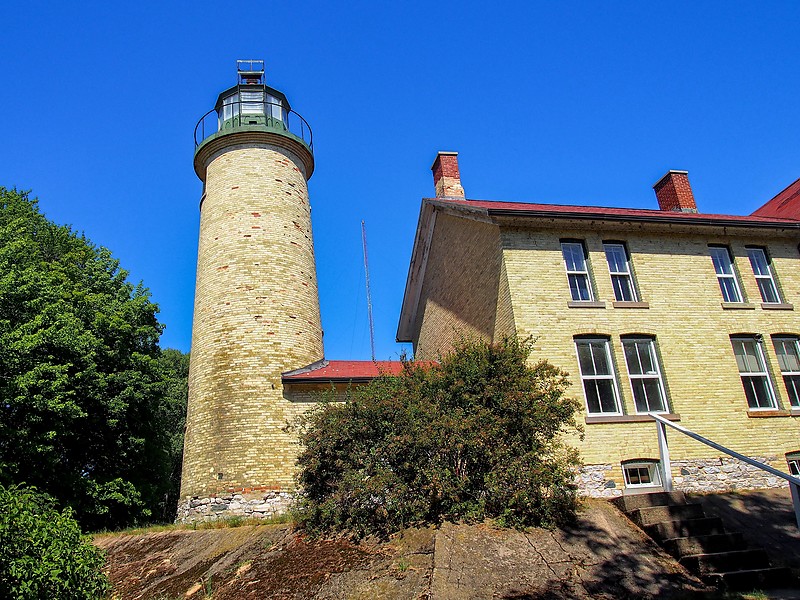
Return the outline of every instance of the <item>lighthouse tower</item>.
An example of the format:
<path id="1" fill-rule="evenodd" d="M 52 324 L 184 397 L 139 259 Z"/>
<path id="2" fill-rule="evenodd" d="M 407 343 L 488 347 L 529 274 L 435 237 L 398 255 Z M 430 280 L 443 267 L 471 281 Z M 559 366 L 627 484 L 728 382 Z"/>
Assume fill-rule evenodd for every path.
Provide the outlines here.
<path id="1" fill-rule="evenodd" d="M 291 108 L 285 95 L 265 84 L 263 61 L 238 61 L 238 84 L 220 94 L 213 109 L 200 120 L 195 131 L 194 169 L 203 184 L 189 384 L 189 395 L 179 513 L 181 520 L 279 510 L 292 490 L 297 441 L 291 427 L 306 405 L 291 400 L 282 387 L 281 374 L 323 359 L 322 335 L 307 183 L 314 170 L 313 145 L 309 125 Z"/>

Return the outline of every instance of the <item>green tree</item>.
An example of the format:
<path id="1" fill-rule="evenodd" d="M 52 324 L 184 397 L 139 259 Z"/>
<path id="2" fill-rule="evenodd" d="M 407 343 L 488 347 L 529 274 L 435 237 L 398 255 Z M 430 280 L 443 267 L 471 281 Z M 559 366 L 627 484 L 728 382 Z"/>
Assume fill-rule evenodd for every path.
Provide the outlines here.
<path id="1" fill-rule="evenodd" d="M 578 404 L 564 395 L 568 384 L 566 374 L 544 360 L 529 366 L 530 343 L 509 338 L 497 344 L 462 342 L 438 364 L 421 366 L 406 362 L 402 376 L 377 378 L 369 385 L 351 390 L 345 403 L 324 403 L 303 420 L 299 482 L 305 493 L 297 507 L 297 516 L 309 531 L 348 530 L 361 534 L 386 534 L 412 524 L 451 520 L 495 518 L 502 524 L 519 527 L 561 525 L 573 519 L 577 505 L 575 471 L 579 464 L 577 452 L 560 441 L 563 430 L 577 427 L 574 417 Z"/>
<path id="2" fill-rule="evenodd" d="M 35 490 L 16 487 L 5 488 L 0 486 L 0 593 L 0 597 L 10 600 L 93 600 L 105 597 L 110 589 L 109 581 L 102 571 L 104 560 L 102 552 L 82 536 L 80 529 L 69 509 L 59 512 L 48 497 L 37 494 Z"/>
<path id="3" fill-rule="evenodd" d="M 167 385 L 160 403 L 158 420 L 167 436 L 165 472 L 167 477 L 159 510 L 154 514 L 160 521 L 169 522 L 175 519 L 180 490 L 184 435 L 184 429 L 188 396 L 188 376 L 190 355 L 175 349 L 166 349 L 161 352 L 159 359 L 162 380 Z"/>
<path id="4" fill-rule="evenodd" d="M 0 484 L 28 482 L 54 497 L 60 504 L 71 506 L 85 528 L 111 528 L 149 519 L 163 500 L 171 474 L 173 432 L 165 427 L 165 415 L 170 415 L 170 427 L 176 427 L 174 410 L 163 406 L 170 380 L 158 343 L 162 327 L 156 319 L 157 307 L 142 284 L 133 285 L 107 249 L 95 247 L 89 240 L 66 227 L 49 222 L 27 194 L 0 187 Z"/>

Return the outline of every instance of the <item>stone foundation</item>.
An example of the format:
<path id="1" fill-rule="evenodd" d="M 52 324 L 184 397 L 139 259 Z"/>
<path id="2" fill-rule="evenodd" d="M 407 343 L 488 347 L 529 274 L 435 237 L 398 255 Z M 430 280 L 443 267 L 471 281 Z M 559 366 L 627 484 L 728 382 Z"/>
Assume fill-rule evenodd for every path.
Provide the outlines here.
<path id="1" fill-rule="evenodd" d="M 676 489 L 687 492 L 724 492 L 738 490 L 746 490 L 776 488 L 784 487 L 788 485 L 786 481 L 739 460 L 726 456 L 721 458 L 672 461 L 673 482 Z M 750 457 L 760 462 L 766 464 L 776 461 L 776 457 Z"/>
<path id="2" fill-rule="evenodd" d="M 233 493 L 203 498 L 194 497 L 186 498 L 179 504 L 177 513 L 176 522 L 181 523 L 187 523 L 234 518 L 268 518 L 283 514 L 287 511 L 294 497 L 292 493 L 281 491 L 270 491 L 256 495 L 252 494 Z"/>
<path id="3" fill-rule="evenodd" d="M 595 498 L 610 498 L 618 496 L 622 494 L 622 486 L 618 485 L 611 477 L 611 473 L 613 466 L 610 464 L 599 464 L 595 465 L 584 465 L 580 470 L 576 477 L 579 493 L 584 496 Z"/>
<path id="4" fill-rule="evenodd" d="M 686 492 L 705 493 L 780 488 L 788 485 L 785 481 L 755 467 L 731 457 L 724 456 L 718 458 L 683 460 L 672 460 L 673 489 Z M 622 495 L 625 488 L 621 472 L 621 465 L 603 464 L 583 465 L 576 477 L 579 493 L 584 496 L 596 498 L 610 498 Z M 774 463 L 778 457 L 750 457 L 765 464 Z M 642 487 L 636 491 L 645 491 Z"/>

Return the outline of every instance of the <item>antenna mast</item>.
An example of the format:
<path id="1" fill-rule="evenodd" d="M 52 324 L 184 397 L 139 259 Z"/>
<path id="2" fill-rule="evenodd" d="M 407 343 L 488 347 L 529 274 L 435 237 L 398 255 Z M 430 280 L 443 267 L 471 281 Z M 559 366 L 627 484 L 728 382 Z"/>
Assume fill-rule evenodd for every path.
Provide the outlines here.
<path id="1" fill-rule="evenodd" d="M 368 262 L 366 231 L 365 223 L 362 219 L 361 223 L 363 252 L 366 282 L 366 289 L 368 313 L 370 337 L 371 356 L 374 363 L 375 359 L 374 326 L 372 308 Z"/>

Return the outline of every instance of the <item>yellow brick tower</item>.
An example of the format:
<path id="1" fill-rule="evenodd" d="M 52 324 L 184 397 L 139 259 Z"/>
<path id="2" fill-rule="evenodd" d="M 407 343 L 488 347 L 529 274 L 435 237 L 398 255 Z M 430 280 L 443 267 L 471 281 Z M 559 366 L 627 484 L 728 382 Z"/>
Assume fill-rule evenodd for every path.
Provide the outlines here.
<path id="1" fill-rule="evenodd" d="M 308 365 L 324 357 L 307 182 L 315 168 L 311 133 L 306 121 L 291 109 L 284 94 L 264 84 L 263 61 L 238 61 L 238 84 L 220 94 L 214 109 L 201 118 L 195 131 L 194 168 L 203 185 L 189 385 L 189 397 L 179 513 L 179 521 L 239 515 L 263 516 L 283 509 L 292 490 L 297 441 L 290 427 L 305 407 L 284 393 L 280 373 Z"/>

